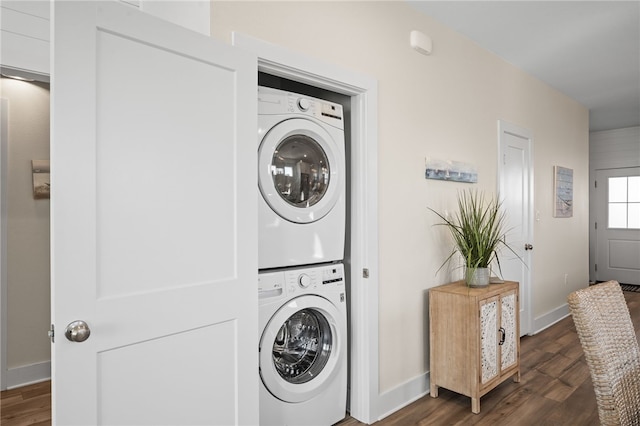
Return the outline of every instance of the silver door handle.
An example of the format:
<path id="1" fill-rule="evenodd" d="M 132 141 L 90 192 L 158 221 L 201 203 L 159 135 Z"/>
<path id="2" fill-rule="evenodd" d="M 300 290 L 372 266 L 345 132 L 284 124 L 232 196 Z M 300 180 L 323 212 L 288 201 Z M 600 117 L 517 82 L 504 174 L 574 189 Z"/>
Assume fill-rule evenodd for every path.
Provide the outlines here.
<path id="1" fill-rule="evenodd" d="M 525 244 L 525 250 L 533 250 L 533 245 L 531 244 Z"/>
<path id="2" fill-rule="evenodd" d="M 66 327 L 65 331 L 65 335 L 68 340 L 74 342 L 83 342 L 89 338 L 90 334 L 90 329 L 87 323 L 81 320 L 77 320 L 72 322 Z"/>

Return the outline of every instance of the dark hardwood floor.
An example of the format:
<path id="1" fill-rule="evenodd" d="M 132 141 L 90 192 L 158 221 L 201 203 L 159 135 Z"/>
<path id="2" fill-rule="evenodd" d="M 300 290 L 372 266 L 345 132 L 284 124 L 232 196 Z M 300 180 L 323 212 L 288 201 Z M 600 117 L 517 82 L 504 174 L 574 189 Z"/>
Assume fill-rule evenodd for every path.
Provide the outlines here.
<path id="1" fill-rule="evenodd" d="M 534 336 L 521 338 L 521 383 L 506 381 L 481 399 L 481 413 L 476 415 L 471 413 L 470 399 L 442 388 L 435 399 L 427 395 L 375 424 L 377 426 L 432 425 L 512 425 L 516 426 L 537 425 L 599 425 L 595 396 L 588 370 L 572 319 L 568 317 Z M 51 425 L 51 382 L 45 382 L 1 392 L 0 425 L 5 426 Z M 640 340 L 640 293 L 624 292 L 637 333 Z M 354 426 L 364 424 L 348 417 L 337 425 L 342 426 Z"/>
<path id="2" fill-rule="evenodd" d="M 480 414 L 472 414 L 470 399 L 440 387 L 438 399 L 427 395 L 376 423 L 375 426 L 428 425 L 493 425 L 536 426 L 599 425 L 596 401 L 588 368 L 571 317 L 568 317 L 534 336 L 526 336 L 521 339 L 521 381 L 517 383 L 507 380 L 481 399 Z M 637 335 L 640 341 L 640 293 L 624 292 Z M 350 417 L 337 424 L 341 426 L 363 425 Z"/>

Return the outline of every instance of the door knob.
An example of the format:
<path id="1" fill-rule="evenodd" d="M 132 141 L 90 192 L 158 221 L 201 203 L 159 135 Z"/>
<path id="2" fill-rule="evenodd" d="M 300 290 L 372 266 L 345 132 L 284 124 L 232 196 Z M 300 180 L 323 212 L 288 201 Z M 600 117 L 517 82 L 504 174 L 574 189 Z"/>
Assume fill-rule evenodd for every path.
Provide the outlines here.
<path id="1" fill-rule="evenodd" d="M 74 342 L 83 342 L 89 338 L 90 334 L 90 329 L 87 323 L 81 320 L 77 320 L 72 322 L 66 327 L 65 331 L 65 335 L 68 340 Z"/>
<path id="2" fill-rule="evenodd" d="M 531 250 L 533 249 L 533 245 L 531 244 L 525 244 L 525 250 Z"/>

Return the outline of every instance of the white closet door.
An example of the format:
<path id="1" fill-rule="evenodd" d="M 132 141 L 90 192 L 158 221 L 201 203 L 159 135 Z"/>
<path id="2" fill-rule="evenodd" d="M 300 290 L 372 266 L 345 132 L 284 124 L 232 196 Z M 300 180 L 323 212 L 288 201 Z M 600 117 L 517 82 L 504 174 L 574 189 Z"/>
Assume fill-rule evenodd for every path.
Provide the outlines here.
<path id="1" fill-rule="evenodd" d="M 211 425 L 258 424 L 257 324 L 257 244 L 255 200 L 256 57 L 116 2 L 53 2 L 52 143 L 52 320 L 56 331 L 53 353 L 53 417 L 56 424 L 204 424 Z M 87 323 L 91 334 L 85 342 L 74 342 L 65 338 L 65 327 L 77 319 Z"/>

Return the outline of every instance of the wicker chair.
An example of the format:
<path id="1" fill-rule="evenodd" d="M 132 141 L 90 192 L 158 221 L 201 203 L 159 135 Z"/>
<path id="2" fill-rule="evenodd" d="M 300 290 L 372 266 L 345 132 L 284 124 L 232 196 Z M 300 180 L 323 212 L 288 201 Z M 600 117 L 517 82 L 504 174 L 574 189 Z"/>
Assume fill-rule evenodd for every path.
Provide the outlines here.
<path id="1" fill-rule="evenodd" d="M 569 305 L 580 341 L 590 370 L 596 397 L 600 421 L 602 425 L 640 425 L 640 351 L 625 299 L 619 284 L 615 281 L 609 281 L 570 293 L 568 300 Z"/>

